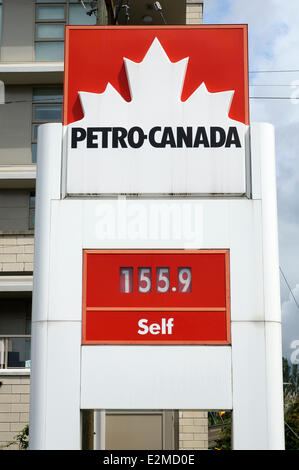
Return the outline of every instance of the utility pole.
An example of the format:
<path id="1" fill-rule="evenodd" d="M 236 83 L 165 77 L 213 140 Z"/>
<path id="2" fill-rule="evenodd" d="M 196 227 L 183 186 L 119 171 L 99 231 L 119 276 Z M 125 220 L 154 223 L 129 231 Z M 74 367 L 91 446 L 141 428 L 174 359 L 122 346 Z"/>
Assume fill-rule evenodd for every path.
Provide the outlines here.
<path id="1" fill-rule="evenodd" d="M 108 19 L 106 3 L 105 0 L 97 0 L 97 20 L 96 24 L 99 25 L 105 25 L 108 23 Z"/>

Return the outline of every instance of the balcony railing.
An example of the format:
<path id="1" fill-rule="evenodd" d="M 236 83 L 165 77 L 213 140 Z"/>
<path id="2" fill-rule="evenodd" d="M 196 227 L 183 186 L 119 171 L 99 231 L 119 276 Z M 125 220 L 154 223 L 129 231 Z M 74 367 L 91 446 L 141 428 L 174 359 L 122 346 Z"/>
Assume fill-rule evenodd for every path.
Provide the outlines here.
<path id="1" fill-rule="evenodd" d="M 31 340 L 31 335 L 0 335 L 0 369 L 17 368 L 23 368 L 30 367 Z"/>

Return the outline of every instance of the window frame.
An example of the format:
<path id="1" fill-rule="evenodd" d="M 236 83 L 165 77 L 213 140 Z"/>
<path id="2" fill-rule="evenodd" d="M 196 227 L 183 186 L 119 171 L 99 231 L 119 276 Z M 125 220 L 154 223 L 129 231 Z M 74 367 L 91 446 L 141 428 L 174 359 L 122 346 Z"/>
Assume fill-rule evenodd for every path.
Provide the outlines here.
<path id="1" fill-rule="evenodd" d="M 55 20 L 55 23 L 54 21 L 50 23 L 47 20 L 47 23 L 43 22 L 36 22 L 35 25 L 35 43 L 38 42 L 64 42 L 64 32 L 62 38 L 56 37 L 58 38 L 46 38 L 48 37 L 43 38 L 39 38 L 38 35 L 38 26 L 43 25 L 54 25 L 65 26 L 65 23 L 63 22 L 59 22 Z"/>
<path id="2" fill-rule="evenodd" d="M 36 59 L 36 44 L 41 43 L 64 43 L 64 34 L 62 38 L 38 38 L 37 31 L 39 24 L 50 24 L 48 25 L 55 24 L 66 25 L 68 17 L 68 1 L 61 2 L 57 1 L 57 3 L 41 3 L 36 0 L 35 11 L 35 16 L 34 39 L 34 45 L 35 61 Z M 64 19 L 38 19 L 38 9 L 42 6 L 64 6 Z"/>
<path id="3" fill-rule="evenodd" d="M 35 226 L 35 215 L 36 199 L 36 195 L 35 191 L 30 191 L 29 196 L 29 205 L 28 218 L 29 216 L 28 224 L 29 230 L 34 230 Z M 34 203 L 32 202 L 34 199 Z"/>
<path id="4" fill-rule="evenodd" d="M 53 107 L 59 105 L 61 106 L 61 112 L 62 114 L 63 96 L 63 85 L 54 85 L 48 84 L 46 85 L 37 85 L 32 87 L 32 105 L 31 128 L 31 140 L 32 162 L 33 164 L 37 164 L 36 163 L 33 158 L 33 145 L 37 145 L 37 138 L 35 138 L 34 132 L 35 126 L 51 122 L 58 123 L 62 122 L 62 119 L 51 120 L 47 119 L 35 119 L 35 112 L 36 106 L 41 105 L 49 107 Z M 46 99 L 36 100 L 34 98 L 34 90 L 38 88 L 39 89 L 43 88 L 46 89 L 54 89 L 61 90 L 61 97 L 57 97 L 56 101 L 53 97 L 53 102 Z"/>
<path id="5" fill-rule="evenodd" d="M 10 350 L 11 346 L 9 342 L 14 340 L 15 339 L 22 339 L 24 340 L 25 350 L 26 348 L 26 342 L 29 351 L 29 355 L 30 359 L 28 361 L 32 360 L 31 359 L 31 338 L 32 338 L 31 334 L 15 335 L 4 335 L 0 334 L 0 339 L 3 343 L 4 348 L 4 352 L 3 356 L 4 362 L 0 364 L 0 370 L 19 369 L 24 370 L 22 369 L 31 368 L 25 365 L 27 361 L 24 361 L 25 362 L 24 366 L 17 366 L 13 365 L 13 366 L 9 365 L 9 352 L 13 352 Z"/>
<path id="6" fill-rule="evenodd" d="M 35 11 L 35 22 L 36 24 L 43 23 L 51 23 L 56 22 L 61 24 L 62 23 L 66 23 L 67 19 L 67 15 L 68 11 L 67 6 L 68 4 L 65 2 L 59 2 L 59 0 L 56 2 L 58 3 L 41 3 L 37 1 L 36 0 Z M 52 6 L 63 7 L 64 9 L 64 17 L 63 19 L 55 18 L 38 18 L 38 9 L 41 7 L 50 7 Z"/>
<path id="7" fill-rule="evenodd" d="M 69 24 L 70 12 L 70 7 L 73 5 L 80 5 L 77 0 L 58 0 L 54 2 L 35 0 L 35 16 L 34 39 L 34 43 L 35 61 L 36 59 L 36 43 L 64 43 L 65 39 L 65 35 L 63 35 L 63 38 L 38 38 L 37 32 L 38 28 L 38 25 L 43 24 L 47 24 L 52 25 L 57 24 L 65 26 Z M 38 8 L 41 6 L 64 6 L 64 19 L 38 19 Z M 51 61 L 62 61 L 60 59 L 55 60 L 48 60 Z"/>
<path id="8" fill-rule="evenodd" d="M 31 356 L 31 319 L 32 301 L 30 300 L 23 299 L 21 322 L 24 322 L 24 328 L 15 330 L 15 324 L 20 321 L 19 318 L 19 314 L 15 315 L 13 304 L 7 306 L 2 312 L 12 314 L 13 325 L 0 331 L 0 341 L 3 348 L 2 360 L 0 363 L 0 375 L 2 370 L 19 369 L 23 370 L 31 367 L 25 363 L 28 361 L 30 365 Z M 14 352 L 18 352 L 20 348 L 12 348 L 14 345 L 14 340 L 21 341 L 23 340 L 22 349 L 26 356 L 24 361 L 18 361 L 20 362 L 24 362 L 24 365 L 9 365 L 9 353 Z M 0 313 L 1 316 L 2 311 Z"/>

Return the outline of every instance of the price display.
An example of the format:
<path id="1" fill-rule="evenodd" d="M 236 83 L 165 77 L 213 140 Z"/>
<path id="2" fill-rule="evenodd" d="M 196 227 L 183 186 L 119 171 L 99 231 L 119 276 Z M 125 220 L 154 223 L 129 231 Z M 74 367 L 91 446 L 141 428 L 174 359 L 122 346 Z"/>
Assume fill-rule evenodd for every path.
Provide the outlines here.
<path id="1" fill-rule="evenodd" d="M 229 250 L 84 250 L 84 258 L 82 344 L 230 344 L 230 302 L 229 279 Z"/>
<path id="2" fill-rule="evenodd" d="M 187 293 L 191 292 L 191 267 L 183 267 L 177 269 L 177 284 L 171 287 L 171 292 Z M 170 293 L 170 271 L 169 267 L 156 267 L 156 283 L 155 288 L 157 293 Z M 147 267 L 138 267 L 138 292 L 145 293 L 150 293 L 152 290 L 152 269 Z M 120 267 L 120 280 L 119 284 L 121 293 L 133 293 L 133 267 Z"/>

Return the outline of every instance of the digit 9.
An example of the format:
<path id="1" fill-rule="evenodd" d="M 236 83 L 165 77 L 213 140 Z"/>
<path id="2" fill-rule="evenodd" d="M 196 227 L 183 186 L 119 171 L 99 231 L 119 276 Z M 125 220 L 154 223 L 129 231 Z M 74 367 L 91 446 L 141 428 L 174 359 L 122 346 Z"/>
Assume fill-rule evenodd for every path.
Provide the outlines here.
<path id="1" fill-rule="evenodd" d="M 191 268 L 189 267 L 181 267 L 179 268 L 178 269 L 178 292 L 183 293 L 190 293 L 191 291 L 192 283 Z"/>

